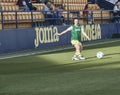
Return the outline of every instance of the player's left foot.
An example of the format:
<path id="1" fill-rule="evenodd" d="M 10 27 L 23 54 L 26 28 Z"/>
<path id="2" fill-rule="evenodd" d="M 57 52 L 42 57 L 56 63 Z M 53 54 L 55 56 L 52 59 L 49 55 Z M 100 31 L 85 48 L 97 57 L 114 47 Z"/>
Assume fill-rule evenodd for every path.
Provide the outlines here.
<path id="1" fill-rule="evenodd" d="M 78 60 L 80 59 L 76 57 L 72 57 L 72 60 Z"/>

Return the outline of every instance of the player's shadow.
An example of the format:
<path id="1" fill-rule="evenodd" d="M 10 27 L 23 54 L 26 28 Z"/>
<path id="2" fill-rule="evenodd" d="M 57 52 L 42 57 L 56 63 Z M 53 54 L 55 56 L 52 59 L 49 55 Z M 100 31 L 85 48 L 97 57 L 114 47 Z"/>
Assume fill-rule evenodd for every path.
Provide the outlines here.
<path id="1" fill-rule="evenodd" d="M 120 53 L 111 53 L 109 54 L 105 54 L 103 58 L 101 59 L 104 59 L 113 58 L 109 56 L 112 55 L 120 55 Z M 86 58 L 87 59 L 93 59 L 97 57 L 95 56 Z"/>
<path id="2" fill-rule="evenodd" d="M 92 57 L 85 58 L 87 59 L 85 60 L 89 59 L 93 59 L 98 57 L 94 56 Z M 102 59 L 108 59 L 113 57 L 103 56 L 105 57 L 101 58 Z"/>
<path id="3" fill-rule="evenodd" d="M 120 53 L 109 53 L 111 54 L 107 54 L 104 56 L 115 55 L 120 55 Z"/>

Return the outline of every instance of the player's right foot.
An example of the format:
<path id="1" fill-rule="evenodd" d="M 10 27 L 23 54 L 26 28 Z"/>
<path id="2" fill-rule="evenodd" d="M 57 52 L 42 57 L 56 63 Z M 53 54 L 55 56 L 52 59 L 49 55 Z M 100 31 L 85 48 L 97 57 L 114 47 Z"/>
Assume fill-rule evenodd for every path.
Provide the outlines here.
<path id="1" fill-rule="evenodd" d="M 81 60 L 85 60 L 85 57 L 81 56 L 78 58 Z"/>
<path id="2" fill-rule="evenodd" d="M 76 57 L 72 57 L 72 60 L 78 60 L 80 59 Z"/>

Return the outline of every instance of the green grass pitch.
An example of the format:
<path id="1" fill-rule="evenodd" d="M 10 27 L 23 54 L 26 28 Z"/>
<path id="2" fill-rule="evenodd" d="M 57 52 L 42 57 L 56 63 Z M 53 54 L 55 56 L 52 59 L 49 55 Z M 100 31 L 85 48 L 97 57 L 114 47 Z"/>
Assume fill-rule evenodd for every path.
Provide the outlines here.
<path id="1" fill-rule="evenodd" d="M 0 60 L 0 95 L 120 95 L 120 41 L 119 41 L 111 43 L 86 47 L 85 47 L 83 52 L 82 52 L 85 57 L 87 58 L 86 60 L 72 61 L 71 59 L 74 53 L 74 49 L 57 52 L 42 54 L 16 58 L 6 59 Z M 98 51 L 102 51 L 105 55 L 102 59 L 98 59 L 96 58 L 96 54 Z"/>

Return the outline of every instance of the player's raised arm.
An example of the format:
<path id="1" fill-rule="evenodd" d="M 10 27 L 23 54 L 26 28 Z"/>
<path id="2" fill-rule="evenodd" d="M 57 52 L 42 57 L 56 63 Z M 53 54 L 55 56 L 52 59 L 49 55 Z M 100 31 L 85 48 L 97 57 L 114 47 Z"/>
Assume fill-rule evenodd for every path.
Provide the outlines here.
<path id="1" fill-rule="evenodd" d="M 64 34 L 72 30 L 72 26 L 62 32 L 57 34 L 59 35 L 59 36 Z"/>
<path id="2" fill-rule="evenodd" d="M 84 31 L 83 26 L 81 29 L 82 34 L 90 41 L 91 40 L 88 36 Z"/>

